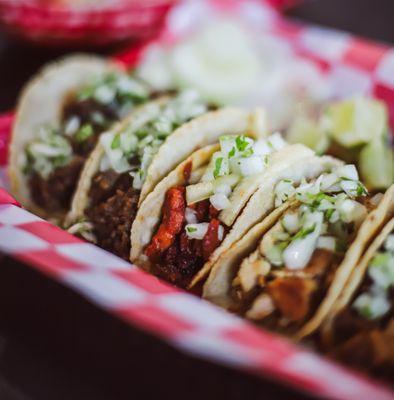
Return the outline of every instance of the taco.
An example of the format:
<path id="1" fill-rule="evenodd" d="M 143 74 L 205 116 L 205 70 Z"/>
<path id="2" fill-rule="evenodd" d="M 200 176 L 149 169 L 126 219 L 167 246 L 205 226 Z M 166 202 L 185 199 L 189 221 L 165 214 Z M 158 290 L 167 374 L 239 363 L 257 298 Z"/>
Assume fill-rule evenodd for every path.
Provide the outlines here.
<path id="1" fill-rule="evenodd" d="M 391 186 L 385 199 L 384 207 L 380 207 L 380 212 L 376 220 L 376 229 L 379 233 L 368 248 L 347 282 L 341 295 L 336 302 L 320 332 L 323 348 L 329 355 L 359 369 L 372 373 L 381 378 L 388 378 L 392 381 L 394 374 L 394 217 L 394 186 Z"/>
<path id="2" fill-rule="evenodd" d="M 378 197 L 368 195 L 363 184 L 359 181 L 356 168 L 352 165 L 341 165 L 309 182 L 304 182 L 298 186 L 288 180 L 279 182 L 274 189 L 275 201 L 278 208 L 266 218 L 256 225 L 240 240 L 221 256 L 215 264 L 207 281 L 204 286 L 203 297 L 217 304 L 241 315 L 267 328 L 293 337 L 298 340 L 314 332 L 330 310 L 360 258 L 370 239 L 376 231 L 376 216 L 384 206 L 384 200 L 377 207 Z M 385 199 L 391 195 L 387 192 Z"/>
<path id="3" fill-rule="evenodd" d="M 136 106 L 145 102 L 154 95 L 151 89 L 144 83 L 128 74 L 116 64 L 100 57 L 81 55 L 77 55 L 64 58 L 45 67 L 32 79 L 23 92 L 18 105 L 10 146 L 10 176 L 13 193 L 25 207 L 42 216 L 56 220 L 61 219 L 68 210 L 80 173 L 85 161 L 97 142 L 99 134 L 124 117 Z"/>
<path id="4" fill-rule="evenodd" d="M 113 130 L 103 134 L 85 166 L 66 223 L 71 226 L 69 230 L 95 242 L 100 246 L 126 259 L 130 259 L 130 234 L 136 213 L 146 197 L 169 172 L 197 149 L 216 142 L 219 136 L 233 131 L 242 132 L 248 129 L 259 130 L 265 129 L 261 110 L 252 113 L 236 108 L 226 108 L 205 113 L 207 107 L 194 92 L 180 92 L 175 98 L 160 98 L 139 108 Z"/>
<path id="5" fill-rule="evenodd" d="M 243 235 L 252 226 L 274 208 L 274 200 L 271 192 L 276 182 L 287 177 L 299 182 L 303 177 L 312 178 L 338 162 L 330 157 L 319 158 L 309 149 L 301 145 L 288 145 L 277 132 L 269 137 L 258 137 L 251 131 L 236 132 L 232 130 L 232 135 L 221 136 L 215 145 L 197 151 L 182 163 L 157 185 L 154 191 L 149 194 L 138 211 L 132 230 L 131 239 L 132 246 L 131 260 L 151 272 L 178 286 L 191 288 L 206 277 L 212 264 L 222 252 Z M 261 207 L 250 210 L 250 203 L 254 204 L 255 197 L 259 199 Z"/>

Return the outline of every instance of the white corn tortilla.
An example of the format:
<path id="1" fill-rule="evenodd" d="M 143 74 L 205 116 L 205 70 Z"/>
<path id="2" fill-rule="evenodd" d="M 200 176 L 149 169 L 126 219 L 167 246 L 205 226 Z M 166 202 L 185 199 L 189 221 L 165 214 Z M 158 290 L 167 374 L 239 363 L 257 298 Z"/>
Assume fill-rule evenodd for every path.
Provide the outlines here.
<path id="1" fill-rule="evenodd" d="M 12 193 L 23 206 L 43 217 L 54 217 L 34 203 L 31 197 L 26 177 L 22 170 L 21 161 L 21 154 L 24 150 L 27 143 L 36 137 L 41 126 L 59 126 L 62 115 L 64 103 L 68 96 L 76 91 L 91 80 L 92 76 L 99 75 L 117 69 L 116 64 L 100 57 L 80 54 L 63 58 L 44 67 L 27 85 L 23 91 L 18 103 L 11 139 L 9 170 Z"/>
<path id="2" fill-rule="evenodd" d="M 323 322 L 333 308 L 336 301 L 341 294 L 350 276 L 355 269 L 366 248 L 372 239 L 381 228 L 393 208 L 394 198 L 394 185 L 386 191 L 386 192 L 376 209 L 369 213 L 360 227 L 354 240 L 337 270 L 325 297 L 314 314 L 294 336 L 294 340 L 300 340 L 316 331 Z M 236 305 L 230 293 L 232 282 L 243 259 L 253 252 L 262 237 L 276 222 L 295 201 L 291 200 L 277 209 L 256 225 L 244 236 L 221 255 L 213 266 L 210 274 L 203 288 L 203 297 L 227 309 L 236 309 Z"/>

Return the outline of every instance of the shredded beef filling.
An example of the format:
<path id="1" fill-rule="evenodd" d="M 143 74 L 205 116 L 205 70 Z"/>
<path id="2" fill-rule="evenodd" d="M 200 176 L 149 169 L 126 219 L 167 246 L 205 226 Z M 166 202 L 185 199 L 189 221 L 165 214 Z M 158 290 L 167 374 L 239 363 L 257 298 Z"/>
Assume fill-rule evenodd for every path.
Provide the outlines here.
<path id="1" fill-rule="evenodd" d="M 175 187 L 170 189 L 166 194 L 166 198 L 163 207 L 163 217 L 162 222 L 158 230 L 145 250 L 145 253 L 153 263 L 153 272 L 162 278 L 180 287 L 187 287 L 196 273 L 201 269 L 212 253 L 220 244 L 218 237 L 219 220 L 215 218 L 218 213 L 210 204 L 208 200 L 202 201 L 189 207 L 195 210 L 198 223 L 205 222 L 209 222 L 208 231 L 202 240 L 190 239 L 185 232 L 185 224 L 186 226 L 185 214 L 186 204 L 184 187 Z"/>
<path id="2" fill-rule="evenodd" d="M 91 205 L 86 212 L 88 220 L 93 224 L 94 230 L 93 232 L 97 239 L 97 244 L 101 247 L 121 257 L 126 260 L 129 260 L 130 248 L 130 238 L 131 226 L 136 214 L 137 210 L 140 191 L 132 188 L 132 179 L 128 173 L 118 174 L 112 170 L 97 173 L 93 180 L 92 186 L 90 192 Z"/>
<path id="3" fill-rule="evenodd" d="M 79 178 L 85 159 L 94 147 L 97 141 L 98 135 L 111 123 L 117 118 L 116 110 L 110 105 L 103 105 L 91 99 L 82 101 L 72 101 L 65 105 L 63 116 L 63 121 L 67 121 L 68 118 L 75 116 L 79 118 L 81 126 L 86 123 L 90 124 L 93 129 L 93 134 L 85 140 L 79 141 L 75 140 L 75 135 L 68 138 L 72 146 L 75 155 L 70 163 L 64 166 L 56 168 L 47 178 L 43 178 L 39 173 L 35 172 L 31 175 L 28 182 L 33 199 L 36 204 L 42 208 L 50 212 L 60 212 L 65 209 L 69 209 L 72 196 Z M 101 123 L 95 122 L 94 113 L 101 115 L 105 122 Z"/>
<path id="4" fill-rule="evenodd" d="M 383 379 L 388 379 L 392 382 L 394 378 L 394 309 L 393 305 L 389 312 L 382 317 L 372 320 L 363 317 L 354 309 L 350 305 L 336 317 L 334 324 L 334 347 L 328 351 L 333 357 L 353 367 L 364 371 Z M 361 288 L 359 292 L 365 291 L 372 282 L 368 278 Z M 394 304 L 394 291 L 392 288 L 389 293 L 391 304 Z"/>
<path id="5" fill-rule="evenodd" d="M 84 159 L 76 155 L 69 164 L 58 168 L 51 173 L 47 179 L 44 178 L 36 172 L 31 175 L 28 182 L 33 200 L 38 205 L 49 212 L 59 212 L 65 209 L 68 209 L 74 192 L 75 186 L 84 163 Z"/>

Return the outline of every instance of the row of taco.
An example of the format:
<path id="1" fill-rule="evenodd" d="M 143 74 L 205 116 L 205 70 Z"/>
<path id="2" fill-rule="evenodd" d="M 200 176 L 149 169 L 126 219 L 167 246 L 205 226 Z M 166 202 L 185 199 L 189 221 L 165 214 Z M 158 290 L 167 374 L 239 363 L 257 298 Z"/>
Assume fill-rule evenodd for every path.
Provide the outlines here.
<path id="1" fill-rule="evenodd" d="M 329 156 L 320 156 L 302 144 L 288 144 L 279 133 L 270 133 L 264 111 L 260 109 L 249 111 L 238 108 L 219 108 L 204 101 L 193 91 L 157 93 L 144 82 L 114 64 L 96 57 L 72 56 L 45 68 L 26 88 L 19 103 L 10 150 L 10 171 L 13 193 L 25 207 L 61 225 L 70 231 L 178 286 L 200 293 L 205 298 L 260 325 L 298 340 L 312 337 L 322 350 L 364 368 L 369 368 L 380 374 L 394 376 L 394 231 L 394 185 L 384 193 L 369 194 L 360 180 L 355 166 Z"/>

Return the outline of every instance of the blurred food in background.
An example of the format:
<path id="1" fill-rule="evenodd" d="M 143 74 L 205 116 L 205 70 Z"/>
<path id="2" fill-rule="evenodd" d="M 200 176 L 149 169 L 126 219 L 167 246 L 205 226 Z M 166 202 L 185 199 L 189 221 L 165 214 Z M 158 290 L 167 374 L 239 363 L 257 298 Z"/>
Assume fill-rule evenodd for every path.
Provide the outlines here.
<path id="1" fill-rule="evenodd" d="M 294 143 L 301 142 L 321 154 L 327 153 L 356 164 L 361 172 L 362 178 L 370 190 L 387 188 L 394 181 L 393 152 L 390 146 L 388 117 L 385 103 L 365 97 L 348 98 L 341 101 L 334 101 L 334 95 L 327 79 L 314 63 L 297 57 L 286 44 L 268 33 L 255 34 L 241 23 L 229 18 L 223 18 L 210 21 L 189 34 L 186 38 L 169 45 L 151 45 L 138 68 L 138 74 L 158 90 L 166 90 L 172 88 L 193 88 L 208 100 L 219 105 L 234 104 L 248 106 L 264 105 L 267 109 L 273 129 L 277 129 L 287 132 L 289 141 Z"/>
<path id="2" fill-rule="evenodd" d="M 291 49 L 282 41 L 268 34 L 256 35 L 241 24 L 232 19 L 222 18 L 209 22 L 185 39 L 170 46 L 154 45 L 147 51 L 139 67 L 139 75 L 159 89 L 192 87 L 200 92 L 204 97 L 221 105 L 232 104 L 251 106 L 262 105 L 267 106 L 274 129 L 288 125 L 301 102 L 318 109 L 330 96 L 330 91 L 326 81 L 316 66 L 312 63 L 295 57 Z"/>
<path id="3" fill-rule="evenodd" d="M 346 100 L 333 102 L 327 105 L 319 116 L 314 116 L 302 113 L 295 118 L 288 129 L 288 141 L 295 143 L 303 143 L 321 154 L 325 153 L 341 158 L 347 162 L 356 164 L 360 171 L 363 181 L 370 190 L 386 189 L 394 182 L 394 160 L 389 131 L 388 115 L 385 103 L 371 98 L 363 97 L 356 97 Z"/>

